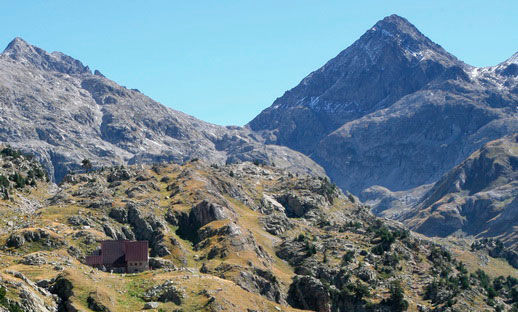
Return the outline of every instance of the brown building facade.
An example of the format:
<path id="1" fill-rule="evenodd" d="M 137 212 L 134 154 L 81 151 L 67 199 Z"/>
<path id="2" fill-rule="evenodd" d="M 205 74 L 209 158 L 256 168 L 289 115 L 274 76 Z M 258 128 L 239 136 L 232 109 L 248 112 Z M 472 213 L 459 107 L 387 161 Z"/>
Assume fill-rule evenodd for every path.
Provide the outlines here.
<path id="1" fill-rule="evenodd" d="M 148 241 L 111 240 L 101 242 L 101 248 L 86 258 L 86 263 L 91 266 L 109 271 L 122 273 L 124 272 L 128 273 L 141 272 L 149 269 L 148 246 Z"/>

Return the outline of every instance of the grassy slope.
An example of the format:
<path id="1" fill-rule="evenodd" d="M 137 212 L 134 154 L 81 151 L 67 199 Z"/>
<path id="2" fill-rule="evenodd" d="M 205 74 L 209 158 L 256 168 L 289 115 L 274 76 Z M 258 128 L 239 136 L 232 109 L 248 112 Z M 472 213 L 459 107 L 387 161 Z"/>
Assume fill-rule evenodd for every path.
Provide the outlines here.
<path id="1" fill-rule="evenodd" d="M 31 228 L 42 228 L 47 230 L 55 241 L 64 243 L 61 247 L 49 248 L 37 243 L 27 243 L 19 249 L 4 249 L 1 254 L 2 279 L 17 280 L 5 271 L 19 271 L 33 281 L 51 278 L 61 274 L 74 283 L 72 304 L 81 311 L 88 311 L 87 298 L 92 293 L 112 311 L 128 311 L 145 306 L 140 297 L 145 290 L 166 280 L 171 280 L 185 290 L 186 298 L 182 305 L 183 311 L 197 311 L 210 310 L 209 298 L 214 297 L 216 302 L 229 311 L 244 311 L 248 308 L 263 311 L 277 311 L 277 307 L 285 311 L 296 310 L 268 300 L 259 295 L 247 292 L 232 282 L 232 274 L 240 274 L 237 270 L 223 279 L 213 275 L 198 273 L 203 262 L 211 269 L 223 263 L 247 267 L 251 261 L 254 266 L 271 270 L 277 278 L 283 291 L 287 291 L 294 273 L 294 268 L 275 254 L 280 238 L 265 231 L 259 221 L 262 214 L 227 194 L 219 198 L 214 189 L 212 177 L 217 176 L 219 180 L 234 185 L 238 183 L 249 197 L 257 203 L 265 190 L 272 193 L 279 184 L 292 185 L 295 192 L 299 178 L 280 175 L 258 179 L 256 175 L 243 175 L 234 179 L 227 174 L 232 168 L 219 169 L 196 163 L 190 163 L 183 166 L 170 165 L 154 170 L 148 167 L 133 170 L 154 183 L 157 188 L 148 187 L 132 196 L 131 201 L 147 202 L 152 198 L 154 204 L 144 205 L 142 211 L 163 217 L 168 210 L 187 211 L 202 199 L 211 198 L 216 201 L 225 201 L 238 217 L 235 221 L 243 228 L 251 232 L 255 240 L 271 256 L 272 262 L 266 265 L 250 250 L 239 252 L 230 251 L 224 259 L 205 260 L 204 256 L 210 248 L 195 249 L 191 242 L 182 239 L 175 234 L 176 227 L 168 225 L 167 237 L 178 241 L 180 245 L 176 246 L 166 241 L 172 253 L 164 258 L 173 261 L 181 270 L 170 272 L 162 269 L 138 274 L 124 275 L 105 273 L 85 266 L 67 252 L 68 246 L 74 246 L 86 254 L 97 246 L 87 245 L 75 235 L 82 231 L 88 232 L 98 240 L 108 239 L 98 223 L 87 229 L 70 225 L 67 221 L 69 217 L 80 214 L 96 220 L 104 219 L 115 227 L 119 225 L 107 217 L 109 208 L 87 209 L 79 192 L 95 181 L 104 179 L 103 173 L 82 175 L 90 180 L 74 184 L 65 184 L 61 192 L 69 197 L 67 204 L 45 205 L 46 200 L 53 195 L 43 187 L 31 189 L 24 195 L 38 199 L 45 206 L 27 218 L 15 212 L 16 198 L 12 201 L 0 201 L 0 213 L 3 217 L 2 221 L 30 219 Z M 368 251 L 372 246 L 371 238 L 353 232 L 328 231 L 313 226 L 304 219 L 292 219 L 296 227 L 284 234 L 288 237 L 295 237 L 300 233 L 315 237 L 328 234 L 348 241 Z M 404 285 L 406 295 L 410 300 L 410 310 L 416 310 L 417 304 L 430 305 L 428 301 L 422 299 L 422 281 L 428 278 L 421 273 L 430 269 L 430 262 L 423 255 L 422 262 L 412 266 L 403 262 L 402 271 L 411 275 L 410 282 Z M 115 207 L 123 207 L 128 197 L 126 190 L 137 185 L 150 184 L 146 182 L 139 183 L 133 178 L 108 191 Z M 492 260 L 482 268 L 493 276 L 512 274 L 516 276 L 516 271 L 501 261 Z M 326 214 L 332 216 L 356 209 L 358 205 L 341 198 L 327 208 Z M 19 264 L 22 257 L 38 251 L 48 264 L 39 266 Z M 454 253 L 474 270 L 480 267 L 474 255 L 468 251 L 457 252 L 454 247 Z M 388 290 L 385 286 L 372 289 L 373 294 L 371 302 L 379 302 L 388 296 Z M 172 197 L 166 187 L 172 182 L 161 182 L 165 176 L 181 187 L 181 191 Z M 174 303 L 161 303 L 160 308 L 167 310 L 178 308 Z M 214 228 L 222 227 L 226 221 L 215 221 L 206 226 Z M 339 265 L 341 254 L 327 260 L 332 264 Z M 4 245 L 10 233 L 4 232 L 0 239 L 0 244 Z M 323 254 L 319 253 L 314 257 L 323 261 Z M 216 236 L 210 244 L 219 244 Z M 18 291 L 9 287 L 11 294 Z M 474 301 L 483 301 L 477 296 Z"/>

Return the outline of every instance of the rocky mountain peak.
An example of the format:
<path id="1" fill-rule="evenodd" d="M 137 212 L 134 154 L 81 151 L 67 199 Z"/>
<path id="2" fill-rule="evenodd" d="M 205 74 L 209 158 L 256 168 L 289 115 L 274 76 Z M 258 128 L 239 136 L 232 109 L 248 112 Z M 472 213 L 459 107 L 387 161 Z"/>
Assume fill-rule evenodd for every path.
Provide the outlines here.
<path id="1" fill-rule="evenodd" d="M 390 54 L 397 55 L 403 54 L 409 60 L 415 61 L 432 60 L 436 62 L 447 66 L 458 65 L 457 63 L 462 63 L 446 51 L 440 46 L 436 44 L 420 32 L 416 27 L 403 17 L 393 14 L 379 21 L 371 28 L 353 45 L 360 49 L 360 51 L 364 53 L 375 63 L 383 60 L 384 55 Z"/>
<path id="2" fill-rule="evenodd" d="M 515 53 L 505 62 L 512 63 L 518 64 L 518 52 Z"/>
<path id="3" fill-rule="evenodd" d="M 497 74 L 511 79 L 516 79 L 518 76 L 518 51 L 511 56 L 511 57 L 497 65 L 493 67 L 491 67 L 487 68 L 491 71 L 494 70 Z"/>
<path id="4" fill-rule="evenodd" d="M 59 52 L 55 52 L 49 53 L 38 47 L 32 45 L 28 43 L 20 37 L 17 37 L 11 41 L 3 52 L 0 57 L 5 57 L 15 61 L 16 62 L 35 67 L 42 70 L 54 71 L 69 74 L 89 74 L 91 73 L 90 69 L 79 61 L 69 56 Z"/>
<path id="5" fill-rule="evenodd" d="M 19 37 L 16 37 L 9 43 L 4 51 L 4 53 L 13 52 L 18 52 L 30 50 L 32 46 L 26 42 L 26 41 Z"/>
<path id="6" fill-rule="evenodd" d="M 380 109 L 387 108 L 403 97 L 419 90 L 448 71 L 451 67 L 462 68 L 466 65 L 422 34 L 417 28 L 405 19 L 396 15 L 391 15 L 378 22 L 355 42 L 321 67 L 304 78 L 299 85 L 288 91 L 248 124 L 254 130 L 270 130 L 265 136 L 277 144 L 285 145 L 309 155 L 313 153 L 319 141 L 325 136 L 337 129 L 346 122 L 359 118 Z"/>
<path id="7" fill-rule="evenodd" d="M 301 83 L 285 93 L 249 123 L 251 129 L 260 132 L 267 142 L 284 145 L 308 155 L 324 167 L 332 179 L 341 187 L 355 193 L 376 185 L 395 191 L 407 191 L 423 185 L 434 183 L 445 173 L 486 142 L 516 131 L 517 123 L 514 108 L 516 101 L 516 85 L 518 74 L 517 55 L 495 67 L 475 68 L 461 61 L 425 36 L 413 25 L 402 17 L 391 15 L 377 22 L 355 42 L 321 67 L 304 78 Z"/>
<path id="8" fill-rule="evenodd" d="M 384 31 L 386 35 L 392 35 L 404 34 L 412 37 L 417 40 L 428 40 L 417 28 L 406 19 L 400 16 L 394 14 L 384 18 L 376 23 L 369 31 Z"/>

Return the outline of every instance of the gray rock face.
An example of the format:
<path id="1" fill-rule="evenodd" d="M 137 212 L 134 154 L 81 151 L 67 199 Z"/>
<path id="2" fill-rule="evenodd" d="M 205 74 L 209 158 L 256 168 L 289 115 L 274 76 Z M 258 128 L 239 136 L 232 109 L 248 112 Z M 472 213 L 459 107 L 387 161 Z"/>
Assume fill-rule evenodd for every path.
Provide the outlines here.
<path id="1" fill-rule="evenodd" d="M 234 213 L 229 209 L 218 204 L 204 200 L 193 206 L 188 214 L 184 212 L 177 212 L 166 215 L 166 218 L 171 224 L 179 226 L 177 234 L 178 234 L 185 239 L 191 240 L 192 242 L 197 243 L 205 238 L 216 234 L 210 229 L 200 232 L 199 229 L 213 221 L 220 220 L 230 219 L 235 217 Z M 232 232 L 232 228 L 224 227 L 220 230 Z"/>
<path id="2" fill-rule="evenodd" d="M 124 208 L 122 207 L 112 208 L 109 213 L 109 216 L 118 222 L 123 224 L 127 224 L 131 226 L 132 230 L 124 226 L 118 231 L 106 224 L 103 225 L 103 229 L 106 235 L 114 239 L 131 239 L 145 240 L 149 241 L 151 250 L 151 256 L 158 256 L 160 257 L 168 255 L 171 253 L 165 245 L 164 242 L 164 236 L 166 228 L 162 221 L 154 215 L 147 215 L 142 213 L 139 208 L 138 204 L 130 202 Z"/>
<path id="3" fill-rule="evenodd" d="M 296 275 L 294 278 L 289 290 L 288 297 L 288 302 L 294 307 L 304 309 L 309 309 L 320 312 L 327 312 L 331 311 L 331 300 L 328 292 L 320 280 L 310 276 L 304 276 Z"/>
<path id="4" fill-rule="evenodd" d="M 515 227 L 518 221 L 518 133 L 487 144 L 441 178 L 412 210 L 400 217 L 413 229 L 427 235 L 438 236 L 447 236 L 459 230 L 472 236 L 493 237 L 498 238 L 508 245 L 515 248 L 518 244 Z"/>
<path id="5" fill-rule="evenodd" d="M 227 208 L 211 202 L 204 200 L 192 208 L 189 218 L 191 223 L 194 227 L 199 228 L 213 221 L 218 220 L 230 219 L 233 213 Z"/>
<path id="6" fill-rule="evenodd" d="M 149 289 L 144 293 L 143 298 L 145 301 L 154 302 L 158 301 L 161 302 L 173 302 L 178 305 L 180 305 L 185 297 L 186 296 L 184 290 L 183 290 L 170 281 L 168 281 L 163 284 L 155 286 Z"/>
<path id="7" fill-rule="evenodd" d="M 254 293 L 258 293 L 262 295 L 272 301 L 285 304 L 284 298 L 283 298 L 279 283 L 276 278 L 276 277 L 271 271 L 267 270 L 262 270 L 255 267 L 253 273 L 243 270 L 239 275 L 235 283 L 246 290 Z"/>
<path id="8" fill-rule="evenodd" d="M 293 228 L 293 224 L 284 213 L 275 213 L 262 217 L 261 220 L 264 226 L 264 229 L 271 234 L 275 235 L 279 235 Z"/>
<path id="9" fill-rule="evenodd" d="M 154 309 L 158 308 L 159 304 L 158 302 L 149 302 L 144 305 L 144 309 Z"/>
<path id="10" fill-rule="evenodd" d="M 378 185 L 393 191 L 404 191 L 435 182 L 445 173 L 487 142 L 518 131 L 518 74 L 518 54 L 494 67 L 478 68 L 465 64 L 428 39 L 404 18 L 393 15 L 378 22 L 353 44 L 323 66 L 303 79 L 299 85 L 288 91 L 247 125 L 253 130 L 261 133 L 267 143 L 282 144 L 308 155 L 323 167 L 338 186 L 358 194 L 368 187 Z"/>
<path id="11" fill-rule="evenodd" d="M 34 154 L 42 161 L 56 181 L 60 181 L 68 171 L 79 168 L 83 159 L 89 159 L 95 168 L 115 164 L 128 164 L 165 161 L 182 162 L 196 157 L 216 163 L 256 160 L 299 171 L 323 175 L 323 170 L 306 156 L 285 147 L 263 144 L 264 140 L 246 128 L 218 126 L 201 121 L 182 113 L 165 107 L 137 91 L 120 86 L 98 73 L 93 75 L 89 68 L 77 60 L 58 52 L 48 53 L 27 43 L 19 38 L 15 38 L 0 56 L 0 142 L 6 142 L 16 147 Z M 125 177 L 114 176 L 114 181 Z"/>

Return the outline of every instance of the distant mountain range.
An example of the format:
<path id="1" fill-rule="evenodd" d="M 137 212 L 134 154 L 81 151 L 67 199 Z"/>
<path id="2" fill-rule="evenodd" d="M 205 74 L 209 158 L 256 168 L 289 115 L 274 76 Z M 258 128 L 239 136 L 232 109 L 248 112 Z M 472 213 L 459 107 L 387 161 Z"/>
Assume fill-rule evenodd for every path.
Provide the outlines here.
<path id="1" fill-rule="evenodd" d="M 84 158 L 91 160 L 95 167 L 117 164 L 127 164 L 168 161 L 180 163 L 193 158 L 201 158 L 214 163 L 238 162 L 246 160 L 272 164 L 302 172 L 324 175 L 323 170 L 307 157 L 286 147 L 264 144 L 262 138 L 245 128 L 217 126 L 165 107 L 136 90 L 129 90 L 104 77 L 98 70 L 93 72 L 79 61 L 58 52 L 49 53 L 16 37 L 0 56 L 0 141 L 35 154 L 49 170 L 55 181 L 60 181 L 67 172 L 78 168 Z"/>

